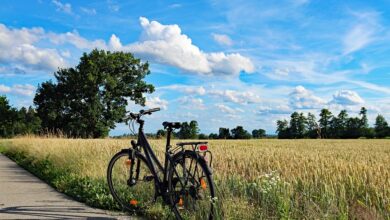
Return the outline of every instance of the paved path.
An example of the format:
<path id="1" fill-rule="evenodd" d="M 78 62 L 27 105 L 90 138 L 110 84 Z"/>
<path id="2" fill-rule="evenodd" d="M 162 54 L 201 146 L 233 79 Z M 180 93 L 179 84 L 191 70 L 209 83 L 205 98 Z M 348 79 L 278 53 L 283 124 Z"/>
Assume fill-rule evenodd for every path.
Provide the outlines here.
<path id="1" fill-rule="evenodd" d="M 19 166 L 8 158 L 1 154 L 0 155 L 0 219 L 130 219 L 130 217 L 120 215 L 102 210 L 92 208 L 71 199 L 65 195 L 58 192 L 48 185 Z"/>

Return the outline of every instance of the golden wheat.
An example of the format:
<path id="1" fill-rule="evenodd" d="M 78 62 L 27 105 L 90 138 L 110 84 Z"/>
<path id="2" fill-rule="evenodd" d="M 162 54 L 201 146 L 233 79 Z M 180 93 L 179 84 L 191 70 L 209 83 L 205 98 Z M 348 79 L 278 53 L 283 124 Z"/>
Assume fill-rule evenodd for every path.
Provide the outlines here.
<path id="1" fill-rule="evenodd" d="M 280 213 L 276 215 L 271 208 L 285 209 L 292 213 L 286 215 L 290 218 L 319 218 L 337 216 L 354 216 L 365 215 L 376 218 L 388 218 L 390 210 L 390 140 L 263 140 L 215 140 L 209 141 L 209 147 L 213 153 L 213 168 L 219 194 L 224 201 L 221 205 L 223 215 L 228 218 L 264 218 L 272 216 L 283 217 Z M 44 158 L 49 156 L 56 166 L 69 168 L 76 175 L 97 178 L 105 178 L 107 166 L 111 157 L 118 151 L 129 146 L 129 140 L 107 139 L 92 140 L 24 137 L 1 141 L 15 150 L 25 151 L 29 155 L 36 158 Z M 272 194 L 276 202 L 268 204 L 270 199 L 266 195 L 266 186 L 273 187 L 272 182 L 264 182 L 264 178 L 268 178 L 272 174 L 278 176 L 271 181 L 277 181 L 284 184 L 282 188 L 278 188 L 278 194 Z M 151 144 L 160 158 L 164 155 L 165 144 L 164 140 L 150 140 Z M 267 213 L 263 213 L 266 205 L 272 206 Z M 304 205 L 302 213 L 296 208 Z M 299 211 L 291 211 L 292 207 Z"/>

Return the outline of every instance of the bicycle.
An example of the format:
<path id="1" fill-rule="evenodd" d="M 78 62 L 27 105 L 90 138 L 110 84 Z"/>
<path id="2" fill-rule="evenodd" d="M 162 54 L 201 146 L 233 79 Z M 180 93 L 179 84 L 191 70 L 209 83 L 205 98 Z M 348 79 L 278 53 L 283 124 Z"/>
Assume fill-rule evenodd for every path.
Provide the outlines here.
<path id="1" fill-rule="evenodd" d="M 163 204 L 170 206 L 174 214 L 177 219 L 213 219 L 215 214 L 215 192 L 211 169 L 212 155 L 208 149 L 207 142 L 183 142 L 177 143 L 175 147 L 171 146 L 171 136 L 174 129 L 179 129 L 182 125 L 178 122 L 164 122 L 163 126 L 167 131 L 165 155 L 164 165 L 161 164 L 148 142 L 147 138 L 143 130 L 144 122 L 141 118 L 145 115 L 151 115 L 152 113 L 161 110 L 158 108 L 142 110 L 138 113 L 130 113 L 125 120 L 139 123 L 137 143 L 132 139 L 130 148 L 123 149 L 113 156 L 109 164 L 107 172 L 107 179 L 110 191 L 114 199 L 120 204 L 123 209 L 133 212 L 143 212 L 160 197 L 162 197 Z M 186 150 L 187 145 L 192 147 Z"/>

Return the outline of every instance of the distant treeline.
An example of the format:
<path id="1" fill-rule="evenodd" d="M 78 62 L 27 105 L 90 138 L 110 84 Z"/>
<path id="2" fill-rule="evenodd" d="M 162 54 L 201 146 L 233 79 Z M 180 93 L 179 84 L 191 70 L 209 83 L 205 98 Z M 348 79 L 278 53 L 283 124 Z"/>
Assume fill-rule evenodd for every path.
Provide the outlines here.
<path id="1" fill-rule="evenodd" d="M 8 101 L 5 96 L 0 96 L 0 137 L 13 137 L 17 135 L 36 134 L 40 133 L 41 127 L 41 119 L 37 116 L 36 111 L 31 107 L 27 108 L 21 107 L 19 110 L 10 106 Z"/>
<path id="2" fill-rule="evenodd" d="M 314 138 L 338 138 L 342 139 L 351 138 L 384 138 L 390 136 L 390 129 L 386 120 L 382 115 L 377 115 L 374 127 L 369 127 L 366 108 L 362 107 L 359 114 L 359 117 L 349 117 L 349 116 L 346 110 L 342 110 L 337 116 L 332 114 L 328 109 L 321 109 L 320 118 L 317 122 L 315 114 L 309 113 L 306 116 L 302 113 L 295 112 L 291 114 L 290 121 L 284 120 L 277 120 L 277 130 L 278 138 L 283 139 Z"/>
<path id="3" fill-rule="evenodd" d="M 243 139 L 258 138 L 273 137 L 266 135 L 266 131 L 263 129 L 255 129 L 250 133 L 241 126 L 237 126 L 237 127 L 230 130 L 229 128 L 219 128 L 219 134 L 214 133 L 210 133 L 209 135 L 203 133 L 199 133 L 200 131 L 197 121 L 193 120 L 189 122 L 183 122 L 180 129 L 176 132 L 173 132 L 173 138 L 184 139 Z M 147 133 L 146 136 L 153 138 L 166 138 L 166 130 L 160 129 L 155 133 Z M 113 137 L 115 138 L 135 138 L 135 135 L 125 134 L 123 135 Z"/>

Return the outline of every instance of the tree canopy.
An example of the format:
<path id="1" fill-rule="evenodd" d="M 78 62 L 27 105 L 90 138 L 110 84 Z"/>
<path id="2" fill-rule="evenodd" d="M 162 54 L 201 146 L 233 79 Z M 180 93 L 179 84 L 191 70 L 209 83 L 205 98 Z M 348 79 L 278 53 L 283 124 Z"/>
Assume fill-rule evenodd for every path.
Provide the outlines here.
<path id="1" fill-rule="evenodd" d="M 54 74 L 56 82 L 51 81 L 47 81 L 41 84 L 38 88 L 34 99 L 34 103 L 37 107 L 37 112 L 42 121 L 43 128 L 54 133 L 60 131 L 71 137 L 79 137 L 86 138 L 91 137 L 95 138 L 107 136 L 110 129 L 114 128 L 116 123 L 121 122 L 125 114 L 127 105 L 129 100 L 133 101 L 137 104 L 144 105 L 145 101 L 144 93 L 152 93 L 154 89 L 153 85 L 146 83 L 143 79 L 150 73 L 148 63 L 143 63 L 138 59 L 134 58 L 131 53 L 119 52 L 108 52 L 96 49 L 88 53 L 84 53 L 80 60 L 79 64 L 75 67 L 60 69 Z"/>

